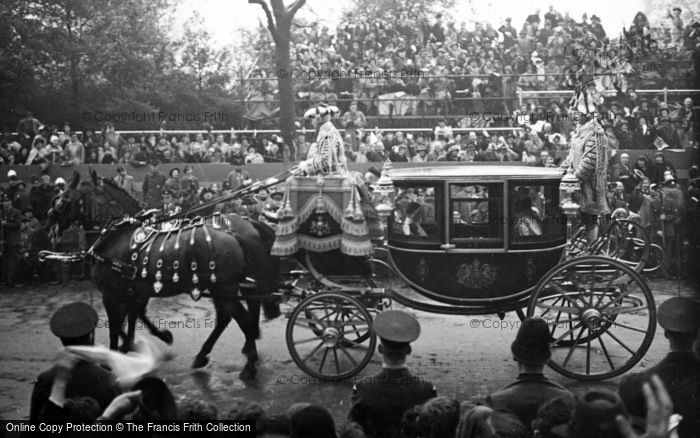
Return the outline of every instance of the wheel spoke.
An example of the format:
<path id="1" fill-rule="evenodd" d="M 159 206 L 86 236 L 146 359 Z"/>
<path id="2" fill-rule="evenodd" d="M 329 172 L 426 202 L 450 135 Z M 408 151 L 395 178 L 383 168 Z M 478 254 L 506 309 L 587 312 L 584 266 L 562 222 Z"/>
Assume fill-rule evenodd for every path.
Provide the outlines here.
<path id="1" fill-rule="evenodd" d="M 329 349 L 327 347 L 324 351 L 320 365 L 318 371 L 321 374 L 326 361 Z"/>
<path id="2" fill-rule="evenodd" d="M 339 346 L 342 352 L 349 358 L 352 363 L 354 367 L 357 367 L 358 365 L 357 361 L 353 358 L 342 344 L 341 342 L 339 345 Z"/>
<path id="3" fill-rule="evenodd" d="M 333 348 L 333 354 L 336 367 L 336 372 L 337 374 L 341 374 L 339 360 L 336 348 Z"/>
<path id="4" fill-rule="evenodd" d="M 614 315 L 621 314 L 634 313 L 645 310 L 649 309 L 648 305 L 637 307 L 625 307 L 619 306 L 611 309 L 607 309 L 602 313 L 605 315 Z"/>
<path id="5" fill-rule="evenodd" d="M 344 339 L 343 342 L 350 344 L 354 348 L 360 349 L 366 351 L 370 350 L 369 349 L 368 347 L 360 343 L 355 342 L 348 339 Z"/>
<path id="6" fill-rule="evenodd" d="M 607 329 L 604 333 L 611 337 L 612 338 L 620 345 L 627 350 L 630 354 L 634 355 L 636 353 L 631 349 L 623 342 L 608 330 Z"/>
<path id="7" fill-rule="evenodd" d="M 561 367 L 566 368 L 568 363 L 571 358 L 573 354 L 573 353 L 578 345 L 578 343 L 581 338 L 586 327 L 581 327 L 581 330 L 580 330 L 575 342 L 573 342 L 565 359 Z"/>
<path id="8" fill-rule="evenodd" d="M 590 371 L 591 341 L 591 336 L 592 334 L 589 328 L 588 333 L 589 331 L 589 336 L 587 336 L 586 349 L 586 375 L 590 375 Z"/>
<path id="9" fill-rule="evenodd" d="M 606 347 L 602 339 L 602 336 L 598 336 L 598 340 L 610 366 L 613 371 L 615 370 L 615 367 L 610 356 Z"/>
<path id="10" fill-rule="evenodd" d="M 557 343 L 570 334 L 571 334 L 583 325 L 579 320 L 578 324 L 577 324 L 563 334 L 553 341 L 552 340 L 552 344 L 556 346 Z"/>
<path id="11" fill-rule="evenodd" d="M 344 330 L 343 333 L 345 335 L 356 333 L 364 333 L 368 331 L 367 329 L 359 329 L 355 328 L 352 330 Z"/>
<path id="12" fill-rule="evenodd" d="M 641 333 L 647 334 L 647 330 L 622 323 L 616 321 L 616 320 L 605 318 L 601 318 L 605 321 L 616 326 L 617 326 Z"/>
<path id="13" fill-rule="evenodd" d="M 540 315 L 540 317 L 544 319 L 544 316 L 553 308 L 545 305 L 540 305 L 537 307 L 544 307 L 546 308 L 545 312 Z M 556 306 L 559 302 L 563 300 L 564 299 L 560 296 L 549 306 Z"/>
<path id="14" fill-rule="evenodd" d="M 314 336 L 314 337 L 301 340 L 297 341 L 294 341 L 294 345 L 299 345 L 315 341 L 319 340 L 319 338 L 318 336 Z"/>
<path id="15" fill-rule="evenodd" d="M 318 345 L 306 356 L 302 359 L 302 362 L 306 363 L 310 358 L 316 354 L 324 344 L 324 341 L 320 341 Z"/>

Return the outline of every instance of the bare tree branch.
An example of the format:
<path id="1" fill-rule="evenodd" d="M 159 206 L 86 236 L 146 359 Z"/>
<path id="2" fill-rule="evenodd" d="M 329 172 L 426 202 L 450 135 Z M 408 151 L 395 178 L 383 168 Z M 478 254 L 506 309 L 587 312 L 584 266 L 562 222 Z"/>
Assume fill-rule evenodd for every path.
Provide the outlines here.
<path id="1" fill-rule="evenodd" d="M 306 0 L 297 0 L 289 6 L 288 11 L 288 12 L 291 18 L 304 4 L 305 4 Z"/>
<path id="2" fill-rule="evenodd" d="M 275 40 L 277 41 L 278 35 L 274 19 L 269 7 L 265 0 L 248 0 L 249 4 L 257 4 L 261 6 L 265 13 L 267 18 L 268 28 L 272 35 Z"/>

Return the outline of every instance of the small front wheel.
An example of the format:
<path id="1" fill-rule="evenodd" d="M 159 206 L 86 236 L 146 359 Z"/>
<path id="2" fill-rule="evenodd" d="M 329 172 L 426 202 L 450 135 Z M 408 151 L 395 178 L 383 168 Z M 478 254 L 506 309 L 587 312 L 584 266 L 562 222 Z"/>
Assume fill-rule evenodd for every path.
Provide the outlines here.
<path id="1" fill-rule="evenodd" d="M 324 380 L 342 380 L 356 375 L 370 362 L 376 346 L 376 337 L 371 329 L 372 321 L 371 314 L 360 301 L 342 292 L 323 292 L 306 297 L 293 311 L 286 326 L 286 340 L 288 349 L 292 358 L 299 368 L 311 376 Z"/>

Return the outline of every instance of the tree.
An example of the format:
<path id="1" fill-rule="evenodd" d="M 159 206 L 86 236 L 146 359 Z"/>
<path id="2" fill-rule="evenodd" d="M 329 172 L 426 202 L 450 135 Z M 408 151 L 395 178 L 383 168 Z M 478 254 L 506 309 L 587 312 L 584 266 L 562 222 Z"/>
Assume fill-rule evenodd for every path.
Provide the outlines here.
<path id="1" fill-rule="evenodd" d="M 305 4 L 307 0 L 296 0 L 287 7 L 282 0 L 269 0 L 269 5 L 266 0 L 249 0 L 249 3 L 260 5 L 265 14 L 269 31 L 273 38 L 275 45 L 275 62 L 278 79 L 278 90 L 280 103 L 279 120 L 280 128 L 284 142 L 288 145 L 293 156 L 295 152 L 294 147 L 295 120 L 293 83 L 291 73 L 290 45 L 292 36 L 291 28 L 294 17 L 298 10 Z M 279 74 L 284 71 L 288 74 Z"/>

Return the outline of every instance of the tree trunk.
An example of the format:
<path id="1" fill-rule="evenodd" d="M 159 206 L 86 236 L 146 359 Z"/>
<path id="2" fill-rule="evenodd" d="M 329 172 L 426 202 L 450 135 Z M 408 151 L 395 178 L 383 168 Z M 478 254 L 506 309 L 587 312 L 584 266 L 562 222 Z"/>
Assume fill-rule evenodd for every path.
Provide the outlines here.
<path id="1" fill-rule="evenodd" d="M 279 114 L 279 125 L 284 142 L 289 148 L 291 157 L 295 157 L 294 137 L 295 131 L 295 103 L 293 85 L 293 81 L 290 70 L 291 66 L 290 58 L 291 26 L 291 20 L 285 20 L 285 22 L 279 22 L 277 27 L 278 37 L 276 43 L 276 61 L 280 107 Z M 283 72 L 287 74 L 278 73 Z"/>

